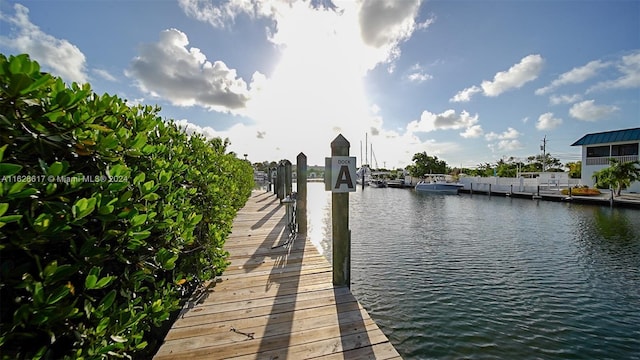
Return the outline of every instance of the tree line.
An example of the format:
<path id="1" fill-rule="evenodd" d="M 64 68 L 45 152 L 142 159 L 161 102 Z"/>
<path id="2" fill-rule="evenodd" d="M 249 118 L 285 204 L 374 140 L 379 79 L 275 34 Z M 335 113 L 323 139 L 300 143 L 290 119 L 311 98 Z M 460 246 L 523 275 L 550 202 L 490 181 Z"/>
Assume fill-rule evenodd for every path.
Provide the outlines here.
<path id="1" fill-rule="evenodd" d="M 424 152 L 414 154 L 412 161 L 415 163 L 407 166 L 406 169 L 412 177 L 421 177 L 427 174 L 450 174 L 456 176 L 462 175 L 488 177 L 492 176 L 505 177 L 516 177 L 518 173 L 529 172 L 542 172 L 543 170 L 549 172 L 564 172 L 567 167 L 569 170 L 569 177 L 574 178 L 580 178 L 581 174 L 581 161 L 567 163 L 563 165 L 560 160 L 548 154 L 543 155 L 534 155 L 527 157 L 524 161 L 513 157 L 503 158 L 494 163 L 480 163 L 474 168 L 450 167 L 445 161 L 440 159 L 436 156 L 431 156 Z"/>
<path id="2" fill-rule="evenodd" d="M 460 168 L 451 168 L 444 160 L 440 160 L 437 156 L 430 156 L 425 152 L 414 154 L 412 159 L 415 163 L 406 167 L 411 176 L 421 177 L 427 174 L 448 174 L 456 176 L 464 175 L 487 177 L 491 176 L 506 177 L 516 177 L 518 173 L 531 172 L 563 172 L 563 166 L 560 161 L 549 154 L 529 156 L 525 163 L 510 156 L 506 159 L 501 159 L 494 164 L 489 163 L 479 164 L 476 169 Z M 614 189 L 617 195 L 621 195 L 621 190 L 629 187 L 632 182 L 640 181 L 640 161 L 622 162 L 612 157 L 609 167 L 597 171 L 592 175 L 596 187 L 602 189 Z M 581 161 L 567 163 L 564 167 L 569 169 L 569 178 L 581 178 Z"/>

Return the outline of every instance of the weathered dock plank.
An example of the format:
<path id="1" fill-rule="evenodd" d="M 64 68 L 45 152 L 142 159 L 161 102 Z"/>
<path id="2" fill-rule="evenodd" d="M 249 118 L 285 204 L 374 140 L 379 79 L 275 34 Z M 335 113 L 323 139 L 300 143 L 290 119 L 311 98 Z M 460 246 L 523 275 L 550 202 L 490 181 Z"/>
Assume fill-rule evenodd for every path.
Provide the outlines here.
<path id="1" fill-rule="evenodd" d="M 332 267 L 304 237 L 299 235 L 291 241 L 286 225 L 285 206 L 272 194 L 255 192 L 235 219 L 232 231 L 224 248 L 229 252 L 230 265 L 222 276 L 194 294 L 166 336 L 154 359 L 327 359 L 401 359 L 400 355 L 347 288 L 333 286 Z"/>

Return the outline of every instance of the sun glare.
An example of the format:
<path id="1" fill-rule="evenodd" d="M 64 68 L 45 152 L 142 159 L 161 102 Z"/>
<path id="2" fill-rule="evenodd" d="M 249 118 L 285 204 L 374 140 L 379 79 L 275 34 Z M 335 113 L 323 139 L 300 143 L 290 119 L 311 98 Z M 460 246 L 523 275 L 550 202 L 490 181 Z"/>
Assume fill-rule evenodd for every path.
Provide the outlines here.
<path id="1" fill-rule="evenodd" d="M 286 148 L 297 149 L 291 151 L 310 153 L 323 152 L 323 156 L 328 156 L 330 142 L 339 132 L 357 142 L 374 122 L 370 109 L 371 105 L 366 100 L 363 85 L 363 77 L 366 73 L 365 54 L 357 51 L 365 49 L 360 40 L 356 21 L 346 18 L 354 15 L 345 10 L 341 12 L 312 8 L 299 2 L 284 10 L 278 23 L 278 29 L 271 39 L 282 47 L 281 59 L 272 75 L 250 105 L 251 115 L 266 132 L 265 143 L 287 144 Z M 294 131 L 296 140 L 289 135 Z M 285 154 L 289 157 L 296 154 Z"/>

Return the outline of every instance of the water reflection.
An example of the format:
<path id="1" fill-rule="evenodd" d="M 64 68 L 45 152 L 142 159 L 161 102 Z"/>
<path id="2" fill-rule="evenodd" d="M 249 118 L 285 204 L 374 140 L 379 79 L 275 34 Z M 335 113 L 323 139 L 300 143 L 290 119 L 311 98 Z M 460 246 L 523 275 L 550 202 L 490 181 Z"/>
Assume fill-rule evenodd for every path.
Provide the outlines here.
<path id="1" fill-rule="evenodd" d="M 326 239 L 331 239 L 331 230 L 330 226 L 331 220 L 331 201 L 330 192 L 324 192 L 324 184 L 320 183 L 308 183 L 307 214 L 308 222 L 307 237 L 318 250 L 319 252 L 330 260 L 331 258 L 331 251 L 330 242 Z"/>
<path id="2" fill-rule="evenodd" d="M 594 213 L 595 224 L 601 236 L 608 239 L 614 239 L 627 240 L 631 241 L 636 240 L 640 237 L 638 230 L 633 228 L 633 223 L 629 220 L 628 211 L 624 212 L 614 208 L 596 207 Z M 640 215 L 636 218 L 635 225 L 638 225 L 640 221 Z"/>
<path id="3" fill-rule="evenodd" d="M 352 290 L 404 357 L 413 359 L 432 358 L 640 358 L 640 211 L 634 210 L 483 196 L 433 196 L 400 189 L 367 189 L 350 194 L 350 226 L 352 233 Z M 331 197 L 321 184 L 309 184 L 309 238 L 330 259 L 331 251 L 330 207 Z"/>

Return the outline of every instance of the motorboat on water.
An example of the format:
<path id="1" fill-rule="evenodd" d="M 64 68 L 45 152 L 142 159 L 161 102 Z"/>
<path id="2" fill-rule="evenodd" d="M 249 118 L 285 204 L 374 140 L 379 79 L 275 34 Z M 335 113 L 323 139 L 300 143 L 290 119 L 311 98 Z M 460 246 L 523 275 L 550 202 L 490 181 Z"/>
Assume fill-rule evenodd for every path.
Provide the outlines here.
<path id="1" fill-rule="evenodd" d="M 405 183 L 403 179 L 394 179 L 390 180 L 387 180 L 387 187 L 394 188 L 401 188 L 405 187 Z"/>
<path id="2" fill-rule="evenodd" d="M 369 186 L 378 188 L 382 188 L 387 187 L 387 184 L 385 180 L 378 178 L 371 178 L 369 182 Z"/>
<path id="3" fill-rule="evenodd" d="M 403 171 L 402 169 L 402 174 L 396 174 L 397 178 L 393 179 L 390 179 L 386 180 L 387 184 L 387 187 L 394 188 L 406 188 L 413 187 L 411 183 L 411 178 L 408 173 L 406 169 L 404 169 Z"/>
<path id="4" fill-rule="evenodd" d="M 425 179 L 416 184 L 415 189 L 418 192 L 429 192 L 447 194 L 458 194 L 460 189 L 461 189 L 465 186 L 460 183 L 448 180 L 448 175 L 442 174 L 428 174 L 430 175 L 425 175 Z"/>

